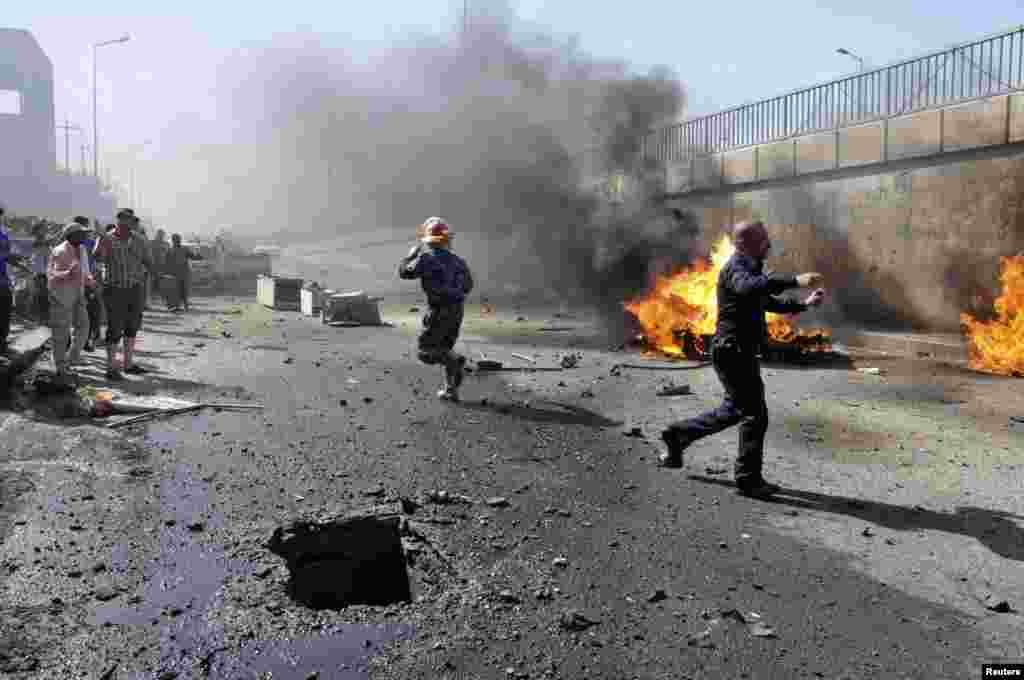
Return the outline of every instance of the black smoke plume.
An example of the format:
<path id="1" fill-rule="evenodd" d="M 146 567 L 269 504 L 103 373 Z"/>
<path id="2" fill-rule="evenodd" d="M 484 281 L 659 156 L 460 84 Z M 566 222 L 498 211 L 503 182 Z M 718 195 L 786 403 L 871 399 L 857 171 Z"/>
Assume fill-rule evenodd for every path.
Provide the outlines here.
<path id="1" fill-rule="evenodd" d="M 259 170 L 276 174 L 264 200 L 269 222 L 288 225 L 276 233 L 283 240 L 329 241 L 350 234 L 367 234 L 370 241 L 389 236 L 413 238 L 416 225 L 432 214 L 447 218 L 456 232 L 455 249 L 468 259 L 482 292 L 498 295 L 507 290 L 587 303 L 621 313 L 621 300 L 643 291 L 653 270 L 689 263 L 695 224 L 691 215 L 661 209 L 649 199 L 655 188 L 640 186 L 615 205 L 582 186 L 587 175 L 640 174 L 639 142 L 648 129 L 678 119 L 684 102 L 683 88 L 665 68 L 635 76 L 623 62 L 597 59 L 579 51 L 576 40 L 560 40 L 542 31 L 526 31 L 507 8 L 497 4 L 483 11 L 477 6 L 464 31 L 453 37 L 427 36 L 392 48 L 360 65 L 344 50 L 305 34 L 251 51 L 230 64 L 224 76 L 240 135 L 271 142 L 276 154 Z M 403 249 L 398 245 L 374 263 L 374 271 L 389 278 Z"/>

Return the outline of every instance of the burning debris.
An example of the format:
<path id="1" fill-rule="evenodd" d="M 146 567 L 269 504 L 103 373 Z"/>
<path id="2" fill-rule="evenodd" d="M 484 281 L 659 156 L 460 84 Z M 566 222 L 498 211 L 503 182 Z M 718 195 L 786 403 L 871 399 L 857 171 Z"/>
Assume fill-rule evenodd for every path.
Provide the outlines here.
<path id="1" fill-rule="evenodd" d="M 717 297 L 716 290 L 719 273 L 734 251 L 734 246 L 729 236 L 723 236 L 713 247 L 709 258 L 697 261 L 671 275 L 658 275 L 652 288 L 639 298 L 623 303 L 624 308 L 635 316 L 641 327 L 640 344 L 650 352 L 675 357 L 704 358 L 708 355 L 717 320 Z M 766 317 L 769 336 L 765 349 L 765 359 L 797 360 L 812 352 L 831 352 L 831 335 L 824 329 L 809 331 L 795 328 L 786 315 L 768 313 Z"/>
<path id="2" fill-rule="evenodd" d="M 996 318 L 988 322 L 976 320 L 971 314 L 963 313 L 960 318 L 968 340 L 970 357 L 969 366 L 975 370 L 1002 375 L 1024 377 L 1024 253 L 1015 256 L 1002 258 L 1002 293 L 995 303 Z"/>

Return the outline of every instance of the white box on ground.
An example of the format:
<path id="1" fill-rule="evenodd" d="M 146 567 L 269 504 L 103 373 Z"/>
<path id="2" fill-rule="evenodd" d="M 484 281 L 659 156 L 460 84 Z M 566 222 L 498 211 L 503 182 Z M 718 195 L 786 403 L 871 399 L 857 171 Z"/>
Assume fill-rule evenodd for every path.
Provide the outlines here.
<path id="1" fill-rule="evenodd" d="M 322 323 L 341 323 L 355 325 L 382 325 L 378 303 L 383 298 L 367 296 L 364 290 L 346 293 L 332 294 L 325 297 L 321 314 Z"/>
<path id="2" fill-rule="evenodd" d="M 316 316 L 322 309 L 326 291 L 316 288 L 303 288 L 300 293 L 301 297 L 301 313 L 305 316 Z"/>
<path id="3" fill-rule="evenodd" d="M 261 275 L 258 279 L 257 299 L 260 304 L 273 309 L 299 311 L 301 307 L 301 301 L 300 290 L 303 284 L 303 279 L 275 276 L 267 276 Z"/>

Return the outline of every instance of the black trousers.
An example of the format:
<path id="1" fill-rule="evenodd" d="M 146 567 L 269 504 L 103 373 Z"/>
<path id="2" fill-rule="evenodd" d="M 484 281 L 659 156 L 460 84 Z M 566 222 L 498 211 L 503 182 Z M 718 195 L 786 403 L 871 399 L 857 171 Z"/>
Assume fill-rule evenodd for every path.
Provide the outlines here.
<path id="1" fill-rule="evenodd" d="M 48 280 L 46 274 L 36 274 L 33 281 L 34 286 L 33 305 L 34 310 L 40 323 L 47 324 L 49 320 L 49 305 Z"/>
<path id="2" fill-rule="evenodd" d="M 4 285 L 0 285 L 0 347 L 5 347 L 7 342 L 10 329 L 13 304 L 13 293 L 9 286 Z"/>
<path id="3" fill-rule="evenodd" d="M 130 338 L 135 338 L 141 327 L 144 303 L 144 288 L 141 283 L 131 287 L 106 286 L 103 293 L 107 314 L 107 325 L 106 342 L 111 346 L 115 346 L 123 337 Z"/>
<path id="4" fill-rule="evenodd" d="M 97 293 L 90 291 L 86 291 L 86 306 L 90 324 L 90 341 L 97 341 L 100 337 L 101 303 Z"/>
<path id="5" fill-rule="evenodd" d="M 726 392 L 725 398 L 719 407 L 694 418 L 673 423 L 668 427 L 690 442 L 712 435 L 738 424 L 740 428 L 739 435 L 738 455 L 735 463 L 735 475 L 737 482 L 752 481 L 761 478 L 764 453 L 764 440 L 768 423 L 768 417 L 764 384 L 761 377 L 758 357 L 752 352 L 739 349 L 733 344 L 725 346 L 713 345 L 712 358 L 714 369 Z"/>
<path id="6" fill-rule="evenodd" d="M 448 385 L 457 387 L 461 379 L 461 367 L 465 359 L 452 351 L 458 338 L 463 320 L 464 308 L 462 303 L 444 305 L 431 305 L 423 318 L 423 329 L 418 338 L 418 357 L 424 364 L 444 364 Z"/>

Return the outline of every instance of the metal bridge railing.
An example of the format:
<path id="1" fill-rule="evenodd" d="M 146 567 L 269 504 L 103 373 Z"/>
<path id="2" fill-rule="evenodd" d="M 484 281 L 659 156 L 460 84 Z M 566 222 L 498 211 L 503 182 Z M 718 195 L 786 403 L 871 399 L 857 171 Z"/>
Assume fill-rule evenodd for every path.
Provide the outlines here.
<path id="1" fill-rule="evenodd" d="M 661 162 L 687 162 L 695 158 L 736 148 L 771 142 L 977 98 L 1012 92 L 1024 88 L 1024 25 L 1009 31 L 934 53 L 768 99 L 655 130 L 644 136 L 641 155 L 645 160 Z"/>

